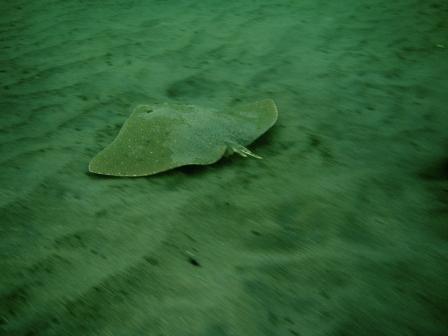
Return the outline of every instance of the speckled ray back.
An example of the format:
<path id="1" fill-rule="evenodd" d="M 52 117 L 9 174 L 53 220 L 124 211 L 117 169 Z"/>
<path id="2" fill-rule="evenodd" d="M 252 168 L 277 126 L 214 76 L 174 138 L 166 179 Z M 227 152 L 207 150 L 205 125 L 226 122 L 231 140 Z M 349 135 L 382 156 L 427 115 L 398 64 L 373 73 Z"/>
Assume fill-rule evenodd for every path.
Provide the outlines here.
<path id="1" fill-rule="evenodd" d="M 123 125 L 115 140 L 92 159 L 89 165 L 89 171 L 98 174 L 117 176 L 143 176 L 155 174 L 184 165 L 205 165 L 214 163 L 225 155 L 237 153 L 244 157 L 262 158 L 245 148 L 275 124 L 278 114 L 277 108 L 273 100 L 267 99 L 257 102 L 243 105 L 224 111 L 213 110 L 191 105 L 168 104 L 138 105 Z"/>

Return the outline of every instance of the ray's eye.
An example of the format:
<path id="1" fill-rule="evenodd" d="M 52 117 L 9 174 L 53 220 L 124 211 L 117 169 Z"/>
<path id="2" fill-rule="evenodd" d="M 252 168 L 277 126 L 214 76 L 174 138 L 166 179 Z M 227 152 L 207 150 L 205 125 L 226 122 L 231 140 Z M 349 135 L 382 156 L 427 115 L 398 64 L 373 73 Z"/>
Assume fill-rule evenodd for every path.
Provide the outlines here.
<path id="1" fill-rule="evenodd" d="M 147 105 L 142 105 L 138 106 L 138 108 L 141 113 L 150 113 L 154 111 L 154 110 L 151 106 Z"/>

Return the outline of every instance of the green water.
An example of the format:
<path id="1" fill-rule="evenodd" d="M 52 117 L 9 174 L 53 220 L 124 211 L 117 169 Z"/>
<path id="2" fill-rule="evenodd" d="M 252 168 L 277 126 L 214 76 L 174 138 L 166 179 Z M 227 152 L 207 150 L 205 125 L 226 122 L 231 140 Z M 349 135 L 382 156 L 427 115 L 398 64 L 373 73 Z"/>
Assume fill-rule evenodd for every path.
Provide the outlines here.
<path id="1" fill-rule="evenodd" d="M 0 4 L 0 335 L 47 336 L 65 335 L 162 336 L 278 336 L 448 335 L 446 319 L 448 311 L 448 151 L 448 95 L 448 5 L 445 1 L 377 0 L 141 1 L 10 0 Z M 280 115 L 275 127 L 249 147 L 263 160 L 231 156 L 212 165 L 182 168 L 145 178 L 108 178 L 87 173 L 90 159 L 113 140 L 135 105 L 167 102 L 191 104 L 218 109 L 266 98 L 275 99 Z"/>

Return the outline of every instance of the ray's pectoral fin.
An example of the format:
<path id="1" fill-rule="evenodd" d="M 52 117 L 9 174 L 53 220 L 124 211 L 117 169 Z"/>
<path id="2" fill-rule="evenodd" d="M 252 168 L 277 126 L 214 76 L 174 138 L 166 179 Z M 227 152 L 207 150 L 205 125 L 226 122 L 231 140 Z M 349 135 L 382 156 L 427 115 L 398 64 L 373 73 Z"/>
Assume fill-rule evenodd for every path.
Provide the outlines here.
<path id="1" fill-rule="evenodd" d="M 243 157 L 251 157 L 259 159 L 262 159 L 262 157 L 256 154 L 247 148 L 239 144 L 235 143 L 228 143 L 227 154 L 228 155 L 232 155 L 230 154 L 236 153 Z"/>

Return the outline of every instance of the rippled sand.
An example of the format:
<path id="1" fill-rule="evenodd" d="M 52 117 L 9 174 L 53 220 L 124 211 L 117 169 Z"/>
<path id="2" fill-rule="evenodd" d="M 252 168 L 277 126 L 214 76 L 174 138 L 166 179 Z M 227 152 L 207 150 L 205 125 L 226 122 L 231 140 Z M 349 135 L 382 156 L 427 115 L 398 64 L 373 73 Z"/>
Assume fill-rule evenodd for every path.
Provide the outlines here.
<path id="1" fill-rule="evenodd" d="M 444 319 L 448 310 L 447 209 L 448 42 L 447 5 L 444 1 L 311 1 L 104 1 L 45 0 L 39 1 L 2 1 L 0 8 L 0 335 L 108 335 L 191 336 L 310 335 L 448 335 Z M 281 115 L 277 125 L 251 148 L 265 158 L 261 161 L 233 157 L 208 167 L 179 169 L 149 178 L 125 179 L 87 175 L 87 162 L 113 139 L 134 105 L 147 102 L 183 102 L 217 107 L 264 98 L 275 98 Z"/>

